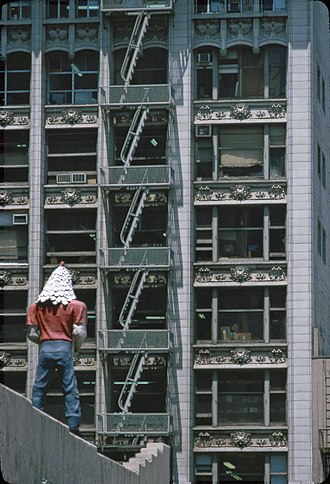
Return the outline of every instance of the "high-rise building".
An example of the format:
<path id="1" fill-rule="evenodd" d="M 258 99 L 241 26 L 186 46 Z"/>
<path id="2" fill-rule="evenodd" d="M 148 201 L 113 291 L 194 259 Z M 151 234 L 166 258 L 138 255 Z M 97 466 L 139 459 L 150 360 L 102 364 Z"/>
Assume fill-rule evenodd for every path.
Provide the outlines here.
<path id="1" fill-rule="evenodd" d="M 125 460 L 149 442 L 163 441 L 171 446 L 173 483 L 217 483 L 235 481 L 275 484 L 320 482 L 329 470 L 330 434 L 330 406 L 319 416 L 315 399 L 326 383 L 327 366 L 318 361 L 330 353 L 329 304 L 329 134 L 329 42 L 328 11 L 320 1 L 300 0 L 20 0 L 3 5 L 1 14 L 0 155 L 0 281 L 3 300 L 0 351 L 4 384 L 30 397 L 37 360 L 37 346 L 26 341 L 24 324 L 27 305 L 34 301 L 47 277 L 63 259 L 72 272 L 76 294 L 89 308 L 88 340 L 75 364 L 82 405 L 84 438 L 97 443 L 100 452 L 119 460 Z M 63 399 L 56 379 L 48 393 L 48 413 L 62 419 Z M 313 356 L 317 364 L 318 392 L 312 378 Z"/>

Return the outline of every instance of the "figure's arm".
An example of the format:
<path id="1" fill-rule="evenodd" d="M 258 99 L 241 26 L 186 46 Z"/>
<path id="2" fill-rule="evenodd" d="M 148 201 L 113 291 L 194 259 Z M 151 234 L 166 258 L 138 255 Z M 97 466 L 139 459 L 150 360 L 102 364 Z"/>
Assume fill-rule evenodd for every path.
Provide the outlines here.
<path id="1" fill-rule="evenodd" d="M 27 336 L 29 340 L 36 344 L 39 344 L 40 332 L 38 326 L 33 325 L 29 325 L 28 327 L 27 325 Z"/>
<path id="2" fill-rule="evenodd" d="M 79 353 L 82 345 L 84 342 L 87 336 L 87 330 L 86 323 L 83 323 L 79 324 L 73 324 L 73 352 L 75 353 Z"/>

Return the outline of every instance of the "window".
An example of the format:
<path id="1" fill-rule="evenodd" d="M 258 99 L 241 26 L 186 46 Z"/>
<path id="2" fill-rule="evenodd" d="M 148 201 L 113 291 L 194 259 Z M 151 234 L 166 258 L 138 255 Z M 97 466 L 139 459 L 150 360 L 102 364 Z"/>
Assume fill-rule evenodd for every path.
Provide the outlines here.
<path id="1" fill-rule="evenodd" d="M 196 212 L 196 262 L 204 261 L 219 260 L 230 258 L 262 258 L 266 260 L 279 260 L 285 258 L 286 245 L 285 236 L 285 227 L 286 209 L 284 205 L 271 205 L 269 206 L 224 206 L 215 210 L 209 207 L 197 207 Z M 218 233 L 213 232 L 213 225 L 218 225 Z M 214 218 L 215 224 L 211 224 Z M 215 245 L 218 239 L 219 245 Z"/>
<path id="2" fill-rule="evenodd" d="M 286 291 L 285 287 L 253 288 L 237 288 L 207 289 L 196 289 L 196 341 L 216 341 L 220 343 L 256 341 L 285 341 L 286 335 Z M 211 320 L 217 321 L 217 326 L 211 326 Z"/>
<path id="3" fill-rule="evenodd" d="M 326 159 L 324 154 L 319 145 L 317 145 L 317 172 L 321 182 L 324 188 L 326 188 L 326 168 L 327 170 L 326 163 Z"/>
<path id="4" fill-rule="evenodd" d="M 274 11 L 285 10 L 286 8 L 286 0 L 261 0 L 261 9 L 264 11 Z"/>
<path id="5" fill-rule="evenodd" d="M 0 62 L 0 105 L 29 105 L 30 85 L 30 55 L 25 53 L 18 52 L 16 53 L 9 54 L 6 62 Z"/>
<path id="6" fill-rule="evenodd" d="M 2 290 L 0 297 L 0 343 L 22 343 L 26 342 L 25 320 L 26 320 L 27 295 L 27 291 L 12 291 Z M 0 233 L 3 232 L 1 228 Z"/>
<path id="7" fill-rule="evenodd" d="M 0 178 L 1 182 L 18 184 L 23 183 L 28 183 L 28 157 L 29 135 L 29 131 L 27 130 L 16 131 L 12 130 L 2 130 L 0 133 Z"/>
<path id="8" fill-rule="evenodd" d="M 220 156 L 220 176 L 262 176 L 263 170 L 263 147 L 264 141 L 263 128 L 260 126 L 245 126 L 243 129 L 239 126 L 225 126 L 220 128 L 219 142 Z"/>
<path id="9" fill-rule="evenodd" d="M 286 425 L 286 370 L 279 369 L 263 370 L 218 370 L 213 371 L 207 370 L 196 370 L 195 374 L 196 394 L 196 418 L 200 425 L 210 425 L 209 421 L 212 417 L 221 425 L 256 424 L 265 426 L 280 425 Z M 212 403 L 212 391 L 214 382 L 219 393 Z"/>
<path id="10" fill-rule="evenodd" d="M 324 263 L 325 265 L 326 263 L 326 253 L 327 249 L 326 238 L 326 232 L 323 226 L 320 221 L 318 221 L 317 240 L 317 244 L 318 252 Z"/>
<path id="11" fill-rule="evenodd" d="M 27 225 L 13 225 L 13 213 L 7 212 L 2 212 L 0 216 L 0 260 L 7 262 L 27 262 L 28 236 Z"/>
<path id="12" fill-rule="evenodd" d="M 29 0 L 22 0 L 18 1 L 10 1 L 9 5 L 8 6 L 8 20 L 21 20 L 30 19 L 31 17 L 31 1 Z"/>
<path id="13" fill-rule="evenodd" d="M 154 122 L 152 126 L 145 126 L 139 138 L 138 144 L 132 156 L 131 165 L 149 165 L 166 164 L 167 129 L 167 126 L 157 126 Z M 127 152 L 127 143 L 124 145 L 130 125 L 130 120 L 125 127 L 120 127 L 115 130 L 115 157 L 118 165 L 122 166 L 122 162 L 120 158 L 125 145 L 124 156 Z M 128 142 L 132 142 L 131 138 Z"/>
<path id="14" fill-rule="evenodd" d="M 262 177 L 269 179 L 285 178 L 286 129 L 284 124 L 268 125 L 250 125 L 212 126 L 207 136 L 200 136 L 199 132 L 195 133 L 196 145 L 196 177 L 200 179 L 220 179 L 230 177 Z M 219 158 L 219 166 L 214 163 Z"/>
<path id="15" fill-rule="evenodd" d="M 287 482 L 287 459 L 286 455 L 282 455 L 280 454 L 278 455 L 271 455 L 270 458 L 270 463 L 271 483 L 274 484 L 286 484 Z"/>
<path id="16" fill-rule="evenodd" d="M 286 48 L 278 45 L 273 45 L 261 48 L 260 53 L 256 54 L 248 47 L 243 46 L 229 49 L 225 56 L 221 55 L 219 51 L 213 47 L 200 49 L 196 50 L 197 86 L 197 99 L 211 98 L 215 99 L 238 98 L 284 98 L 286 94 Z M 208 53 L 211 60 L 207 61 L 206 53 Z M 218 82 L 213 84 L 217 76 Z M 216 77 L 214 70 L 218 69 Z"/>
<path id="17" fill-rule="evenodd" d="M 69 131 L 56 130 L 48 132 L 47 141 L 48 139 L 48 151 L 47 155 L 48 167 L 48 175 L 47 184 L 58 184 L 60 181 L 67 184 L 76 183 L 80 180 L 85 183 L 90 184 L 96 184 L 96 131 L 94 130 L 74 129 Z"/>
<path id="18" fill-rule="evenodd" d="M 48 56 L 48 102 L 51 104 L 88 104 L 97 102 L 98 74 L 98 54 L 94 52 L 80 52 L 76 54 L 73 64 L 65 53 L 53 53 Z"/>
<path id="19" fill-rule="evenodd" d="M 325 81 L 322 73 L 319 67 L 317 69 L 317 97 L 323 111 L 325 111 L 326 106 L 325 87 Z"/>
<path id="20" fill-rule="evenodd" d="M 88 18 L 97 17 L 99 14 L 99 0 L 75 0 L 75 6 L 76 10 L 75 15 L 77 18 L 82 17 Z"/>
<path id="21" fill-rule="evenodd" d="M 70 0 L 46 0 L 46 17 L 49 18 L 62 18 L 69 17 L 69 6 Z"/>
<path id="22" fill-rule="evenodd" d="M 253 10 L 253 0 L 195 0 L 195 13 L 227 13 L 250 12 Z"/>

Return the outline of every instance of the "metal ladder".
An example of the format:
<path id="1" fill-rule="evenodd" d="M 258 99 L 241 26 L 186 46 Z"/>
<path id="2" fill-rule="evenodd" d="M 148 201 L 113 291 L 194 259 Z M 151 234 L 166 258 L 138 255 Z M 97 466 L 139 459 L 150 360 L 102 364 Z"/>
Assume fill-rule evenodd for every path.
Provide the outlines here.
<path id="1" fill-rule="evenodd" d="M 148 115 L 149 111 L 148 106 L 144 105 L 142 100 L 141 104 L 135 112 L 132 119 L 131 124 L 124 141 L 120 154 L 121 161 L 123 162 L 125 167 L 129 166 L 140 139 L 141 134 L 143 130 L 146 119 Z M 144 98 L 145 99 L 147 95 L 147 89 Z"/>
<path id="2" fill-rule="evenodd" d="M 139 269 L 134 275 L 129 289 L 119 316 L 119 321 L 124 330 L 124 331 L 128 330 L 130 325 L 141 294 L 148 274 L 148 271 L 145 269 Z"/>
<path id="3" fill-rule="evenodd" d="M 141 351 L 134 355 L 127 375 L 122 389 L 119 396 L 118 401 L 118 405 L 123 413 L 128 413 L 129 409 L 131 405 L 132 399 L 137 387 L 140 378 L 143 370 L 144 365 L 148 356 L 146 351 Z"/>
<path id="4" fill-rule="evenodd" d="M 125 87 L 128 86 L 132 78 L 139 55 L 143 39 L 149 23 L 150 15 L 143 11 L 137 15 L 131 36 L 127 50 L 122 64 L 121 71 L 121 76 L 125 83 Z"/>
<path id="5" fill-rule="evenodd" d="M 140 188 L 135 192 L 130 206 L 124 221 L 120 234 L 120 239 L 125 249 L 129 248 L 131 242 L 142 212 L 148 194 L 148 190 L 146 187 L 140 186 Z"/>

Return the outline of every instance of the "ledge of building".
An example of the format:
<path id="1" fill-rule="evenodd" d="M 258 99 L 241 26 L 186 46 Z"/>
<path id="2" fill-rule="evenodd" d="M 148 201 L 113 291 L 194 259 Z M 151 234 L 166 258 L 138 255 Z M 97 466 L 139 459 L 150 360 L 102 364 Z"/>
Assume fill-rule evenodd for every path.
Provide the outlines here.
<path id="1" fill-rule="evenodd" d="M 7 387 L 0 385 L 0 463 L 3 479 L 11 484 L 39 484 L 44 481 L 50 484 L 89 484 L 94 482 L 100 484 L 168 484 L 170 480 L 170 448 L 162 443 L 150 444 L 126 465 L 122 465 L 98 453 L 96 447 L 82 439 L 69 433 L 68 427 L 59 422 L 48 415 L 33 408 L 29 400 Z"/>

